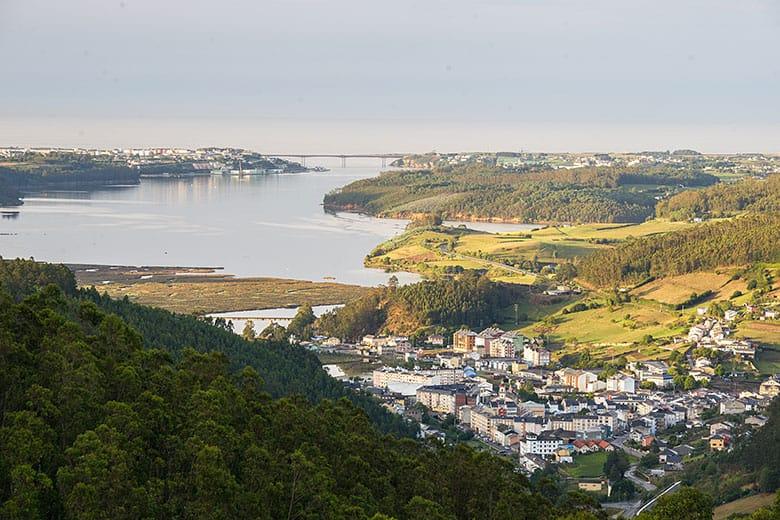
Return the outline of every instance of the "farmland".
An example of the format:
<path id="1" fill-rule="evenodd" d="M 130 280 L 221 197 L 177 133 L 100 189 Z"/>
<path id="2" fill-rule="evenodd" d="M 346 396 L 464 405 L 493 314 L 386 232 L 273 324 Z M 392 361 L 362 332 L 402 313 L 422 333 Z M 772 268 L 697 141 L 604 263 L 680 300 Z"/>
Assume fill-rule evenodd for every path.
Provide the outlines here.
<path id="1" fill-rule="evenodd" d="M 731 272 L 726 271 L 717 273 L 713 272 L 700 272 L 668 277 L 655 280 L 634 290 L 632 294 L 640 298 L 653 300 L 670 305 L 677 305 L 687 301 L 693 292 L 699 294 L 709 291 L 713 292 L 712 298 L 716 300 L 728 299 L 737 291 L 744 293 L 747 289 L 745 280 L 741 279 L 732 280 Z"/>
<path id="2" fill-rule="evenodd" d="M 764 493 L 746 497 L 718 506 L 714 511 L 713 520 L 725 520 L 733 515 L 740 514 L 749 514 L 762 507 L 769 506 L 773 504 L 775 500 L 775 495 L 771 493 Z"/>
<path id="3" fill-rule="evenodd" d="M 679 314 L 662 307 L 645 302 L 630 302 L 615 306 L 605 306 L 567 314 L 559 313 L 540 322 L 520 329 L 530 335 L 544 334 L 550 341 L 557 343 L 626 343 L 639 342 L 649 335 L 658 338 L 670 337 L 685 331 L 685 323 Z"/>
<path id="4" fill-rule="evenodd" d="M 505 233 L 478 232 L 462 228 L 436 227 L 412 230 L 379 245 L 366 259 L 366 266 L 397 270 L 411 271 L 430 276 L 450 272 L 456 269 L 484 269 L 492 279 L 516 283 L 532 283 L 534 278 L 526 269 L 529 263 L 544 264 L 553 264 L 565 261 L 574 261 L 595 251 L 631 237 L 645 236 L 685 228 L 690 223 L 661 220 L 652 220 L 639 224 L 589 224 L 573 226 L 550 226 L 528 231 Z"/>

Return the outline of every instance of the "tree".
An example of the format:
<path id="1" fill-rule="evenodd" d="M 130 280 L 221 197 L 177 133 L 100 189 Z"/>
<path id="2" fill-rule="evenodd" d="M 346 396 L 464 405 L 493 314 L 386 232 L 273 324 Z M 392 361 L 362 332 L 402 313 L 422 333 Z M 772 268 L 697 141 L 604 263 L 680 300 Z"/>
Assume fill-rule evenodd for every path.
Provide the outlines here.
<path id="1" fill-rule="evenodd" d="M 300 306 L 297 311 L 296 314 L 287 327 L 287 332 L 293 335 L 300 340 L 309 340 L 312 335 L 312 326 L 316 320 L 316 317 L 310 304 L 307 303 Z"/>
<path id="2" fill-rule="evenodd" d="M 254 322 L 251 320 L 247 320 L 243 329 L 242 334 L 243 339 L 250 341 L 254 341 L 256 338 L 256 334 L 254 328 Z"/>
<path id="3" fill-rule="evenodd" d="M 684 486 L 677 491 L 661 496 L 651 510 L 643 513 L 637 518 L 640 520 L 712 520 L 713 512 L 713 502 L 711 497 L 691 487 Z"/>
<path id="4" fill-rule="evenodd" d="M 391 275 L 388 280 L 388 287 L 389 289 L 394 290 L 398 288 L 399 282 L 399 281 L 396 275 Z"/>
<path id="5" fill-rule="evenodd" d="M 611 481 L 616 482 L 622 479 L 625 472 L 629 469 L 630 465 L 627 455 L 623 450 L 615 449 L 608 454 L 603 467 L 603 472 Z"/>

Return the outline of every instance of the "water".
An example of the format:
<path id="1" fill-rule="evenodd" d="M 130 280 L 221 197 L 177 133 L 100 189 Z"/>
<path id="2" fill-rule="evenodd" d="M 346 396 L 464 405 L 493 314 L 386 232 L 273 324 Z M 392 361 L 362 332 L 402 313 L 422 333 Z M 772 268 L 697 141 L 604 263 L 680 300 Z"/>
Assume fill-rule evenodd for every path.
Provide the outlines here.
<path id="1" fill-rule="evenodd" d="M 234 333 L 241 334 L 249 318 L 253 323 L 253 328 L 256 333 L 260 333 L 273 323 L 286 327 L 289 323 L 285 318 L 293 318 L 298 310 L 297 306 L 288 308 L 264 309 L 255 310 L 226 312 L 209 314 L 208 316 L 216 318 L 221 317 L 225 318 L 232 322 Z M 334 309 L 342 307 L 342 305 L 321 305 L 312 307 L 313 314 L 317 317 Z"/>
<path id="2" fill-rule="evenodd" d="M 378 243 L 403 231 L 406 221 L 376 218 L 348 213 L 328 214 L 321 205 L 324 194 L 353 181 L 378 175 L 381 169 L 378 160 L 359 161 L 353 159 L 346 168 L 330 163 L 332 171 L 245 177 L 210 176 L 180 179 L 170 178 L 143 179 L 138 186 L 117 187 L 86 192 L 51 192 L 29 195 L 24 202 L 15 218 L 0 218 L 0 253 L 4 258 L 29 257 L 50 262 L 127 265 L 194 266 L 224 267 L 225 272 L 239 276 L 263 276 L 313 280 L 332 280 L 371 286 L 386 283 L 391 274 L 363 267 L 363 258 Z M 409 273 L 395 273 L 403 284 L 419 278 Z M 488 226 L 494 232 L 496 224 L 468 224 L 472 227 Z M 507 230 L 528 229 L 512 225 L 500 226 Z"/>

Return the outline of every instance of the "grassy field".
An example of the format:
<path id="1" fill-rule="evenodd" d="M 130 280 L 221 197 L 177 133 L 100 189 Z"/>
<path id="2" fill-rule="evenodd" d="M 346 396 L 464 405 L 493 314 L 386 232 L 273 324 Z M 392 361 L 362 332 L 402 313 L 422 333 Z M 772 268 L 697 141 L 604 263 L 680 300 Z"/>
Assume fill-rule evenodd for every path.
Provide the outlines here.
<path id="1" fill-rule="evenodd" d="M 565 473 L 574 478 L 589 478 L 598 477 L 603 474 L 603 467 L 607 457 L 607 453 L 602 451 L 581 455 L 574 456 L 574 463 L 561 466 Z"/>
<path id="2" fill-rule="evenodd" d="M 101 293 L 106 292 L 113 297 L 120 298 L 128 296 L 132 301 L 181 313 L 193 314 L 275 308 L 301 305 L 307 303 L 312 305 L 339 304 L 355 299 L 366 291 L 365 287 L 332 283 L 269 278 L 249 278 L 211 281 L 178 281 L 166 283 L 162 282 L 118 283 L 102 284 L 96 287 Z"/>
<path id="3" fill-rule="evenodd" d="M 505 233 L 490 233 L 451 228 L 415 230 L 394 238 L 378 246 L 378 251 L 367 258 L 366 266 L 412 271 L 430 275 L 443 272 L 447 268 L 459 266 L 465 269 L 486 269 L 491 278 L 517 283 L 532 283 L 532 275 L 520 273 L 515 269 L 503 267 L 499 264 L 515 265 L 523 261 L 535 260 L 546 263 L 557 263 L 585 256 L 596 250 L 609 247 L 614 243 L 630 237 L 644 236 L 681 229 L 692 225 L 685 222 L 673 222 L 665 220 L 653 220 L 640 224 L 591 224 L 572 226 L 551 226 L 529 231 Z"/>
<path id="4" fill-rule="evenodd" d="M 644 285 L 634 290 L 633 295 L 641 298 L 654 300 L 668 304 L 677 305 L 687 300 L 692 293 L 702 293 L 706 291 L 714 291 L 712 299 L 717 300 L 729 299 L 735 291 L 746 292 L 746 283 L 744 279 L 731 280 L 731 273 L 727 271 L 722 273 L 708 272 L 701 272 L 663 278 Z"/>
<path id="5" fill-rule="evenodd" d="M 770 493 L 753 495 L 724 504 L 715 508 L 714 513 L 713 520 L 726 520 L 730 515 L 739 513 L 744 514 L 749 514 L 762 507 L 770 505 L 774 502 L 775 495 Z"/>
<path id="6" fill-rule="evenodd" d="M 537 323 L 526 327 L 521 330 L 530 335 L 545 334 L 551 341 L 561 343 L 624 343 L 641 341 L 646 335 L 651 335 L 655 338 L 662 338 L 682 333 L 685 329 L 677 314 L 663 307 L 645 302 L 632 302 L 613 307 L 608 306 L 567 314 L 558 314 L 542 323 Z"/>
<path id="7" fill-rule="evenodd" d="M 747 321 L 739 324 L 735 336 L 748 339 L 755 341 L 760 344 L 762 348 L 758 353 L 754 364 L 761 374 L 769 375 L 780 373 L 780 323 L 775 322 L 757 321 Z"/>

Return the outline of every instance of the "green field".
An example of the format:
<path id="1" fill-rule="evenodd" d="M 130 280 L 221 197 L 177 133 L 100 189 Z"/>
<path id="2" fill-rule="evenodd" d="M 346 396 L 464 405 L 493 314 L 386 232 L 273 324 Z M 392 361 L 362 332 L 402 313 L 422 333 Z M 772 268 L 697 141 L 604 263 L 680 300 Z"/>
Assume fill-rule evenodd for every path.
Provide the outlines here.
<path id="1" fill-rule="evenodd" d="M 612 307 L 608 306 L 567 314 L 558 314 L 542 323 L 536 323 L 523 328 L 522 332 L 531 335 L 545 334 L 551 341 L 561 343 L 624 343 L 641 341 L 647 334 L 657 338 L 668 337 L 685 332 L 685 326 L 680 320 L 677 314 L 664 307 L 646 302 L 631 302 Z"/>
<path id="2" fill-rule="evenodd" d="M 484 269 L 492 279 L 525 284 L 533 282 L 533 275 L 518 270 L 518 264 L 533 260 L 544 263 L 558 263 L 564 261 L 571 261 L 630 237 L 644 236 L 686 228 L 690 223 L 664 220 L 653 220 L 639 224 L 589 224 L 573 226 L 551 226 L 529 231 L 505 233 L 490 233 L 473 231 L 468 229 L 443 227 L 412 230 L 381 244 L 366 258 L 366 266 L 416 272 L 426 275 L 443 274 L 447 269 L 458 266 L 464 269 Z"/>
<path id="3" fill-rule="evenodd" d="M 761 374 L 769 375 L 780 374 L 780 348 L 775 346 L 776 347 L 764 347 L 759 352 L 754 363 Z"/>
<path id="4" fill-rule="evenodd" d="M 739 324 L 735 335 L 738 337 L 749 339 L 758 343 L 761 348 L 758 353 L 754 363 L 761 374 L 771 375 L 780 373 L 780 323 L 764 321 L 747 321 Z"/>
<path id="5" fill-rule="evenodd" d="M 574 463 L 561 466 L 564 472 L 568 475 L 574 478 L 592 478 L 601 476 L 603 473 L 603 467 L 607 457 L 607 453 L 603 451 L 574 456 Z"/>

